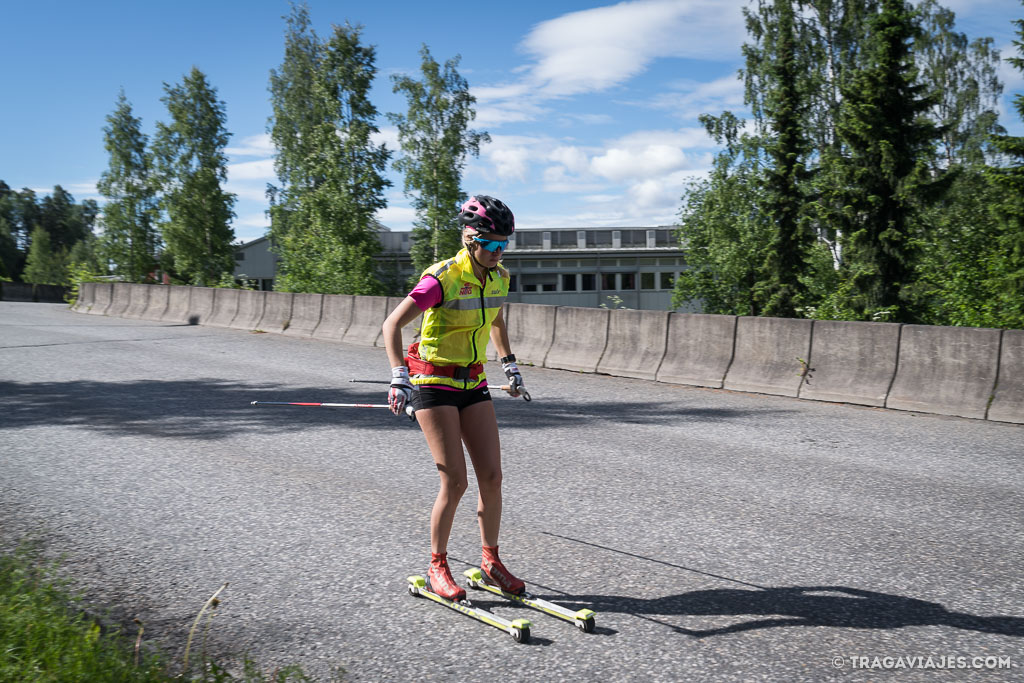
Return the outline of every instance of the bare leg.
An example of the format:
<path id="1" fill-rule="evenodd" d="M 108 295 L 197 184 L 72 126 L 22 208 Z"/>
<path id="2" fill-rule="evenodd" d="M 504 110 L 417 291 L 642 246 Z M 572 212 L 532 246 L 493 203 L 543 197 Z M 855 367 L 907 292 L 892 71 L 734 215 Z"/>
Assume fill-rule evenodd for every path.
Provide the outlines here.
<path id="1" fill-rule="evenodd" d="M 440 488 L 432 510 L 430 526 L 432 553 L 445 553 L 458 503 L 468 486 L 466 464 L 460 434 L 459 412 L 454 406 L 440 406 L 416 411 L 417 421 L 423 431 L 440 476 Z"/>
<path id="2" fill-rule="evenodd" d="M 465 408 L 460 415 L 462 438 L 470 455 L 479 485 L 478 516 L 482 546 L 497 546 L 502 512 L 502 483 L 501 452 L 497 424 L 492 401 L 483 401 Z"/>

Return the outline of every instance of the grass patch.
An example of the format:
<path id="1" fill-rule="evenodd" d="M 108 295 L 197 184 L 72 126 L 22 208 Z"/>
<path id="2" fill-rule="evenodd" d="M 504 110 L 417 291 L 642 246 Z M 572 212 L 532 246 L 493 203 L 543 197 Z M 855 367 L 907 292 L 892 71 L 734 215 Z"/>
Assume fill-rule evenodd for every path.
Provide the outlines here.
<path id="1" fill-rule="evenodd" d="M 85 613 L 79 597 L 72 594 L 68 582 L 57 577 L 55 563 L 44 563 L 37 550 L 24 545 L 12 554 L 0 555 L 0 681 L 62 682 L 66 681 L 111 682 L 162 682 L 179 681 L 264 683 L 312 680 L 296 665 L 265 673 L 247 657 L 237 662 L 220 663 L 206 658 L 205 639 L 218 601 L 215 594 L 203 607 L 188 635 L 190 647 L 202 614 L 207 611 L 206 627 L 202 633 L 202 651 L 186 665 L 175 665 L 142 639 L 144 626 L 136 620 L 137 633 L 129 635 L 116 628 L 106 628 Z M 341 680 L 339 670 L 331 680 Z"/>

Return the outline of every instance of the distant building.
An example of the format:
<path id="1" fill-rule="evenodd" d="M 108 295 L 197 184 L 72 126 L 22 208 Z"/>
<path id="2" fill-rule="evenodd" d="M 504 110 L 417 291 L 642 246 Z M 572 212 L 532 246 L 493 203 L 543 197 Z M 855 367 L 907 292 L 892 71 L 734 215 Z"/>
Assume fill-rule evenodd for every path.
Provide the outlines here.
<path id="1" fill-rule="evenodd" d="M 271 242 L 269 236 L 265 236 L 235 247 L 235 264 L 234 275 L 236 279 L 244 279 L 255 282 L 258 289 L 265 291 L 273 290 L 277 267 L 280 258 L 270 251 Z"/>
<path id="2" fill-rule="evenodd" d="M 673 227 L 662 226 L 654 228 L 605 228 L 517 229 L 502 260 L 503 265 L 513 274 L 508 301 L 518 303 L 535 303 L 589 307 L 606 306 L 653 310 L 669 310 L 674 280 L 686 267 L 684 252 L 678 245 Z M 236 253 L 236 274 L 259 280 L 261 288 L 272 289 L 276 257 L 268 252 L 269 239 L 262 238 L 239 247 Z M 409 253 L 411 233 L 385 231 L 379 234 L 384 249 L 380 259 L 403 283 L 415 275 Z M 698 310 L 695 305 L 685 310 Z"/>

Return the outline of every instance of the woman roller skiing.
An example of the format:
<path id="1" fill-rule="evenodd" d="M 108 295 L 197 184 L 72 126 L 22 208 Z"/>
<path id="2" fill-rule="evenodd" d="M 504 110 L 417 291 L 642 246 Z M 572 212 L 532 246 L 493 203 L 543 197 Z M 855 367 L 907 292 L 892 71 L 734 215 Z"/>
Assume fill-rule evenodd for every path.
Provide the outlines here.
<path id="1" fill-rule="evenodd" d="M 411 401 L 440 476 L 440 488 L 431 513 L 431 559 L 428 575 L 433 592 L 452 601 L 462 600 L 467 592 L 455 583 L 447 562 L 447 546 L 457 506 L 468 485 L 463 443 L 469 454 L 479 485 L 478 516 L 482 547 L 481 570 L 504 591 L 523 594 L 526 585 L 507 570 L 498 556 L 498 538 L 502 509 L 502 482 L 501 455 L 497 423 L 484 371 L 488 338 L 495 343 L 512 396 L 519 396 L 524 384 L 510 347 L 502 309 L 509 288 L 510 274 L 499 262 L 514 228 L 514 216 L 505 204 L 493 197 L 478 195 L 463 203 L 458 219 L 462 229 L 463 248 L 452 258 L 427 267 L 417 285 L 387 318 L 382 329 L 392 373 L 388 404 L 396 415 Z M 403 353 L 402 328 L 423 313 L 420 341 Z"/>

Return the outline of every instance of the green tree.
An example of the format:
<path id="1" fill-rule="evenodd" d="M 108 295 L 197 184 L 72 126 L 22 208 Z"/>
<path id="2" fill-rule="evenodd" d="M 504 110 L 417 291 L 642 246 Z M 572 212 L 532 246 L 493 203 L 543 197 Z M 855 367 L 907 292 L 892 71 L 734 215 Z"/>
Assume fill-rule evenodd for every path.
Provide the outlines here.
<path id="1" fill-rule="evenodd" d="M 66 284 L 66 273 L 65 254 L 58 250 L 54 249 L 48 232 L 40 226 L 33 231 L 31 238 L 31 244 L 23 277 L 24 282 L 35 284 L 61 285 Z"/>
<path id="2" fill-rule="evenodd" d="M 225 107 L 203 72 L 194 66 L 179 85 L 164 84 L 165 95 L 162 99 L 171 118 L 168 123 L 158 122 L 152 147 L 153 179 L 161 194 L 160 204 L 164 217 L 159 226 L 168 253 L 180 278 L 201 286 L 219 281 L 221 274 L 234 269 L 232 242 L 236 239 L 231 224 L 235 195 L 225 192 L 222 187 L 227 180 L 227 158 L 224 151 L 231 135 L 227 132 Z"/>
<path id="3" fill-rule="evenodd" d="M 16 236 L 16 194 L 4 181 L 0 180 L 0 280 L 13 280 L 19 269 L 23 255 L 18 246 Z"/>
<path id="4" fill-rule="evenodd" d="M 763 1 L 760 6 L 760 48 L 745 45 L 748 68 L 748 90 L 757 90 L 760 101 L 762 143 L 767 154 L 767 163 L 762 179 L 763 190 L 758 196 L 760 209 L 771 222 L 772 231 L 764 263 L 754 289 L 764 315 L 793 318 L 807 301 L 806 271 L 812 238 L 805 206 L 809 174 L 805 166 L 809 150 L 805 132 L 806 124 L 807 58 L 798 45 L 792 0 L 773 0 L 770 8 Z M 760 81 L 754 89 L 754 79 Z"/>
<path id="5" fill-rule="evenodd" d="M 155 266 L 159 239 L 154 223 L 156 204 L 146 148 L 148 138 L 141 131 L 141 119 L 134 117 L 131 106 L 122 91 L 119 96 L 115 111 L 107 117 L 108 125 L 103 128 L 105 147 L 109 155 L 109 165 L 97 184 L 98 191 L 107 199 L 102 216 L 104 258 L 111 263 L 115 273 L 132 282 L 142 282 Z"/>
<path id="6" fill-rule="evenodd" d="M 1024 329 L 1024 136 L 1011 136 L 1003 134 L 992 136 L 991 143 L 1002 158 L 1002 164 L 988 169 L 987 179 L 997 198 L 990 205 L 990 211 L 998 226 L 996 241 L 998 247 L 989 280 L 996 294 L 995 305 L 998 311 L 996 325 Z M 1024 72 L 1024 18 L 1013 21 L 1018 30 L 1018 39 L 1014 41 L 1019 55 L 1007 60 L 1017 69 Z M 1013 100 L 1019 118 L 1024 122 L 1024 94 L 1017 94 Z"/>
<path id="7" fill-rule="evenodd" d="M 72 195 L 63 189 L 60 185 L 56 185 L 51 194 L 43 198 L 39 204 L 40 214 L 40 226 L 48 232 L 54 249 L 69 249 L 77 242 L 85 238 L 91 227 L 86 225 L 81 212 Z"/>
<path id="8" fill-rule="evenodd" d="M 394 92 L 404 94 L 408 103 L 407 114 L 388 114 L 389 119 L 397 126 L 402 155 L 394 164 L 395 169 L 404 174 L 404 192 L 411 200 L 417 215 L 412 235 L 413 243 L 411 250 L 414 267 L 418 272 L 440 259 L 452 256 L 461 248 L 461 232 L 457 220 L 458 209 L 466 197 L 461 188 L 461 179 L 467 155 L 479 156 L 480 145 L 491 141 L 488 133 L 471 130 L 467 127 L 475 119 L 474 98 L 470 93 L 467 81 L 457 72 L 460 56 L 447 60 L 443 68 L 432 56 L 427 46 L 423 45 L 420 52 L 422 80 L 400 75 L 392 75 Z"/>
<path id="9" fill-rule="evenodd" d="M 837 133 L 845 148 L 835 196 L 842 208 L 841 223 L 845 246 L 844 270 L 851 287 L 845 304 L 861 319 L 881 319 L 891 321 L 911 321 L 915 320 L 914 277 L 916 213 L 941 195 L 948 181 L 931 173 L 931 154 L 942 130 L 922 116 L 934 107 L 935 101 L 920 82 L 910 43 L 920 33 L 916 14 L 903 0 L 882 0 L 878 13 L 871 18 L 858 70 L 843 87 L 843 100 Z"/>
<path id="10" fill-rule="evenodd" d="M 760 195 L 763 185 L 758 156 L 760 142 L 755 136 L 739 134 L 743 122 L 728 111 L 718 117 L 702 116 L 701 121 L 723 150 L 716 156 L 713 168 L 707 179 L 691 182 L 686 189 L 678 234 L 680 243 L 686 250 L 688 267 L 675 281 L 672 307 L 680 307 L 694 300 L 700 301 L 705 313 L 757 315 L 762 311 L 753 293 L 767 256 L 767 246 L 772 232 L 771 225 L 760 209 Z"/>
<path id="11" fill-rule="evenodd" d="M 361 26 L 334 26 L 330 39 L 322 42 L 311 29 L 307 6 L 294 7 L 287 21 L 285 60 L 279 71 L 271 71 L 271 90 L 274 113 L 269 130 L 278 150 L 275 166 L 281 186 L 270 188 L 272 233 L 276 251 L 282 258 L 278 287 L 287 291 L 353 294 L 385 294 L 374 258 L 381 252 L 375 213 L 386 206 L 383 190 L 391 184 L 384 176 L 391 152 L 372 141 L 377 113 L 368 96 L 376 72 L 374 47 L 361 45 Z"/>
<path id="12" fill-rule="evenodd" d="M 990 135 L 1004 132 L 998 124 L 998 105 L 1003 89 L 997 75 L 1000 59 L 991 37 L 979 38 L 971 41 L 968 36 L 955 30 L 955 13 L 934 0 L 923 0 L 917 8 L 921 15 L 922 29 L 913 46 L 923 83 L 931 89 L 935 102 L 928 116 L 940 127 L 939 153 L 935 158 L 945 167 L 984 163 L 984 150 Z"/>

